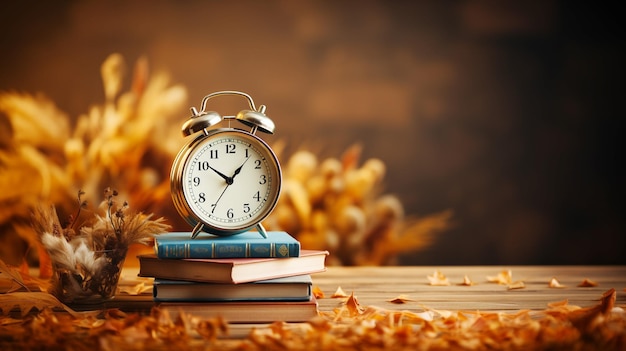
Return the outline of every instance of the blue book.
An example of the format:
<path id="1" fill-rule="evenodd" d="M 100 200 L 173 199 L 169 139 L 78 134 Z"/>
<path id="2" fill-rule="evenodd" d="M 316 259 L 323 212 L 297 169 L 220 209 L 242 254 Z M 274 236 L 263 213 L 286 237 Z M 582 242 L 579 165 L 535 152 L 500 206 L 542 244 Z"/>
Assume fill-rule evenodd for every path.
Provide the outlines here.
<path id="1" fill-rule="evenodd" d="M 267 238 L 263 238 L 258 232 L 250 231 L 244 233 L 228 236 L 218 236 L 202 233 L 195 238 L 191 240 L 191 232 L 174 232 L 166 233 L 155 236 L 155 252 L 158 258 L 165 259 L 191 259 L 230 258 L 279 258 L 298 257 L 300 253 L 300 244 L 294 237 L 283 231 L 273 231 L 267 232 Z"/>

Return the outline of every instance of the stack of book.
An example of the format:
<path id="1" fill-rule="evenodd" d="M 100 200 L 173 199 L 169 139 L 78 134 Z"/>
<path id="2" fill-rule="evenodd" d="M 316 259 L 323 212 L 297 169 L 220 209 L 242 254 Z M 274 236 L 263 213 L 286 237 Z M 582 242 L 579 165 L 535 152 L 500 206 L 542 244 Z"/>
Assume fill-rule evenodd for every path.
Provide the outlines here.
<path id="1" fill-rule="evenodd" d="M 317 303 L 312 292 L 311 274 L 325 271 L 325 259 L 329 252 L 301 249 L 298 241 L 286 232 L 275 231 L 267 233 L 268 238 L 263 238 L 258 232 L 249 232 L 227 237 L 219 237 L 203 234 L 192 240 L 190 232 L 178 232 L 161 234 L 155 238 L 155 254 L 139 256 L 140 269 L 139 276 L 154 278 L 153 297 L 158 306 L 175 316 L 181 312 L 202 317 L 212 317 L 221 316 L 231 323 L 270 323 L 275 321 L 304 322 L 317 315 Z"/>

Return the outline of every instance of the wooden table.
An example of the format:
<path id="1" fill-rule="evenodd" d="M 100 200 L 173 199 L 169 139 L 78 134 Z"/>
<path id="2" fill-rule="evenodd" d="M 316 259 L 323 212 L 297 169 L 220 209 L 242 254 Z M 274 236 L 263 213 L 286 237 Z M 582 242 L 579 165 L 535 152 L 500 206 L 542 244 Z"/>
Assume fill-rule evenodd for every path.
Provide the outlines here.
<path id="1" fill-rule="evenodd" d="M 258 349 L 279 345 L 284 349 L 307 349 L 310 342 L 323 342 L 326 346 L 341 345 L 345 350 L 347 342 L 357 350 L 366 342 L 375 349 L 386 349 L 386 345 L 404 345 L 411 350 L 417 345 L 424 349 L 446 349 L 445 345 L 471 345 L 492 349 L 499 346 L 503 349 L 520 342 L 527 346 L 542 349 L 550 345 L 568 349 L 576 347 L 596 347 L 599 341 L 604 349 L 623 350 L 626 343 L 626 322 L 620 309 L 609 317 L 600 319 L 598 324 L 590 323 L 591 319 L 569 319 L 569 314 L 561 318 L 559 324 L 548 318 L 550 329 L 547 333 L 541 321 L 549 303 L 568 300 L 569 305 L 588 307 L 597 305 L 604 292 L 613 289 L 617 292 L 615 306 L 624 309 L 626 305 L 626 266 L 516 266 L 508 267 L 486 266 L 449 266 L 445 267 L 329 267 L 327 271 L 313 276 L 313 284 L 324 292 L 325 297 L 318 300 L 320 313 L 332 318 L 319 334 L 308 333 L 321 321 L 283 325 L 231 325 L 229 334 L 208 343 L 191 329 L 181 334 L 181 327 L 167 322 L 162 325 L 147 315 L 154 304 L 150 292 L 150 279 L 136 277 L 137 270 L 124 268 L 121 288 L 145 284 L 145 293 L 140 295 L 121 294 L 106 304 L 94 308 L 116 308 L 143 313 L 128 315 L 113 314 L 107 321 L 93 319 L 93 313 L 87 312 L 83 319 L 71 319 L 67 313 L 45 315 L 33 323 L 9 319 L 0 328 L 5 328 L 0 344 L 17 349 L 24 343 L 41 349 L 43 345 L 59 348 L 69 342 L 87 350 L 103 344 L 128 347 L 129 343 L 151 349 L 155 347 L 170 349 L 171 343 L 187 348 L 224 350 L 258 346 Z M 340 287 L 348 295 L 353 293 L 366 312 L 337 319 L 331 316 L 344 316 L 346 299 L 330 297 Z M 517 289 L 487 281 L 487 276 L 496 276 L 503 271 L 512 273 L 512 281 L 523 281 L 525 287 Z M 451 325 L 446 317 L 426 320 L 421 318 L 435 311 L 440 316 L 454 316 L 456 311 L 469 311 L 455 315 L 473 316 L 473 320 L 457 318 Z M 451 284 L 442 286 L 430 285 L 428 277 L 437 271 L 444 275 Z M 369 310 L 384 316 L 373 328 L 372 319 L 359 324 L 359 317 L 367 318 Z M 393 316 L 419 315 L 420 320 L 407 318 L 400 324 Z M 153 332 L 157 329 L 161 331 L 157 339 L 147 338 L 146 329 Z M 554 276 L 564 288 L 550 288 L 549 283 Z M 596 282 L 597 286 L 581 287 L 577 286 L 586 279 Z M 403 295 L 406 303 L 398 304 L 389 301 Z M 510 313 L 510 319 L 489 312 L 495 311 Z M 460 285 L 466 275 L 475 285 Z M 596 307 L 574 311 L 600 313 Z M 59 320 L 66 321 L 62 329 L 58 327 Z M 515 313 L 521 310 L 532 310 L 528 313 Z M 462 320 L 471 320 L 469 325 Z"/>
<path id="2" fill-rule="evenodd" d="M 328 267 L 327 271 L 313 275 L 313 284 L 321 289 L 326 297 L 318 299 L 319 311 L 332 311 L 346 300 L 331 297 L 339 287 L 349 296 L 352 292 L 362 306 L 375 306 L 390 310 L 422 311 L 428 309 L 459 311 L 493 311 L 512 312 L 525 309 L 532 310 L 544 310 L 549 303 L 567 299 L 569 304 L 585 307 L 596 305 L 605 291 L 615 287 L 617 294 L 616 305 L 626 307 L 626 266 L 446 266 L 442 267 L 410 266 L 398 266 L 394 267 Z M 149 290 L 143 297 L 118 296 L 107 307 L 119 308 L 130 311 L 148 311 L 153 304 Z M 511 271 L 512 281 L 522 281 L 525 288 L 511 289 L 506 285 L 488 282 L 487 276 L 495 276 L 504 271 Z M 433 275 L 437 270 L 448 279 L 450 286 L 434 286 L 429 284 L 428 276 Z M 124 269 L 123 284 L 132 285 L 136 279 L 136 269 Z M 577 287 L 585 278 L 598 284 L 594 287 Z M 556 278 L 565 288 L 550 288 L 549 283 L 552 278 Z M 398 304 L 389 301 L 401 295 L 408 297 L 406 303 Z M 475 284 L 471 286 L 460 285 L 466 275 Z"/>
<path id="3" fill-rule="evenodd" d="M 361 305 L 365 306 L 372 305 L 392 310 L 422 310 L 426 308 L 449 310 L 514 311 L 522 309 L 538 310 L 545 309 L 548 303 L 567 299 L 570 304 L 585 307 L 597 304 L 602 293 L 614 287 L 617 291 L 616 305 L 626 306 L 626 266 L 512 266 L 508 267 L 492 266 L 445 266 L 443 267 L 329 267 L 327 271 L 313 276 L 314 283 L 329 297 L 340 287 L 348 294 L 354 293 Z M 514 281 L 524 281 L 525 288 L 509 290 L 507 286 L 488 282 L 486 276 L 496 276 L 504 270 L 510 270 Z M 435 286 L 429 285 L 428 275 L 433 275 L 436 270 L 447 276 L 450 286 Z M 326 298 L 319 300 L 319 310 L 330 311 L 341 303 L 339 299 Z M 399 295 L 407 295 L 412 301 L 402 304 L 395 304 L 388 301 Z M 596 287 L 577 287 L 585 278 L 598 283 Z M 566 288 L 549 288 L 549 282 L 554 277 Z M 477 285 L 469 286 L 456 285 L 463 282 L 465 274 Z"/>

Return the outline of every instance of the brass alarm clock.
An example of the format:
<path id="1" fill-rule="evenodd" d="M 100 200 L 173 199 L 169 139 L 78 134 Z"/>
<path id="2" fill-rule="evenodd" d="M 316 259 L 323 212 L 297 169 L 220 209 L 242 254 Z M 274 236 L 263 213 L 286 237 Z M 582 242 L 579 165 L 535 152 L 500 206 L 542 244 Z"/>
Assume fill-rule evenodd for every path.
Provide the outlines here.
<path id="1" fill-rule="evenodd" d="M 273 121 L 265 114 L 266 107 L 262 105 L 257 109 L 250 95 L 238 91 L 218 91 L 205 96 L 202 101 L 200 111 L 191 107 L 192 116 L 182 126 L 183 137 L 196 136 L 182 147 L 172 165 L 170 177 L 173 203 L 178 212 L 193 229 L 191 233 L 192 239 L 202 232 L 223 236 L 237 234 L 256 228 L 262 237 L 267 237 L 261 222 L 269 215 L 276 205 L 281 190 L 282 176 L 280 164 L 275 154 L 268 144 L 257 136 L 257 132 L 272 134 L 275 128 Z M 222 116 L 214 111 L 205 111 L 208 100 L 227 95 L 241 96 L 247 99 L 250 110 L 242 110 L 234 116 Z M 233 121 L 250 128 L 249 130 L 232 127 Z M 221 128 L 211 128 L 226 121 L 229 125 Z"/>

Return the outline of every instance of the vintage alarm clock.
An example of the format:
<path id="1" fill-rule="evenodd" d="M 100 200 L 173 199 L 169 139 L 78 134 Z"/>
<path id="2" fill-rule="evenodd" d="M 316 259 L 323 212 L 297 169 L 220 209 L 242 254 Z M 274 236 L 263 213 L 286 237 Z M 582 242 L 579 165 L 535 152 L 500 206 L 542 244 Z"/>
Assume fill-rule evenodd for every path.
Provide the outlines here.
<path id="1" fill-rule="evenodd" d="M 182 126 L 183 137 L 196 136 L 183 146 L 173 162 L 170 178 L 173 203 L 178 212 L 193 229 L 190 237 L 194 238 L 201 232 L 222 236 L 237 234 L 256 228 L 262 237 L 267 237 L 261 222 L 269 215 L 276 205 L 281 189 L 282 175 L 280 165 L 276 155 L 267 143 L 257 136 L 257 132 L 273 134 L 275 127 L 273 121 L 265 114 L 266 106 L 262 105 L 257 109 L 250 95 L 238 91 L 218 91 L 205 96 L 202 101 L 200 111 L 191 107 L 192 116 Z M 242 110 L 234 116 L 222 116 L 214 111 L 205 111 L 207 103 L 210 99 L 230 95 L 245 97 L 251 110 Z M 248 130 L 231 127 L 232 121 L 251 128 Z M 228 127 L 212 128 L 223 121 L 228 121 Z"/>

